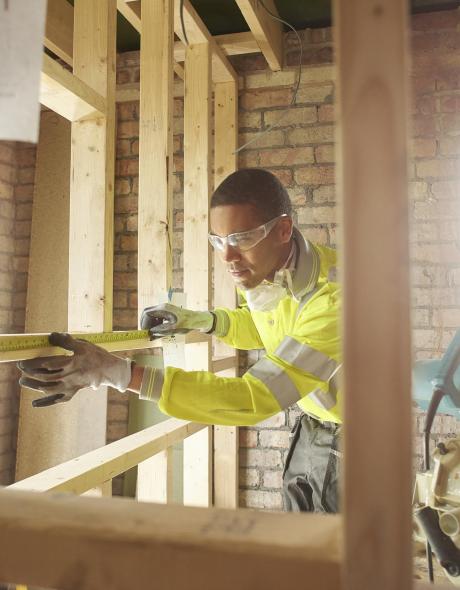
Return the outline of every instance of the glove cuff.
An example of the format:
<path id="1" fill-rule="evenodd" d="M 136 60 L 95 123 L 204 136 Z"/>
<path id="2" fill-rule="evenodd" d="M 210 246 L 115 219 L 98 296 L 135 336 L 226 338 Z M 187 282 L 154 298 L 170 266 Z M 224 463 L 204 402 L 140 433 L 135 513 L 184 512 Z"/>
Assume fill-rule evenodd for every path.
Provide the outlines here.
<path id="1" fill-rule="evenodd" d="M 164 373 L 162 369 L 151 367 L 144 367 L 144 371 L 139 395 L 139 399 L 150 401 L 158 403 L 161 397 L 164 380 Z"/>
<path id="2" fill-rule="evenodd" d="M 225 337 L 228 333 L 230 326 L 230 320 L 228 315 L 224 309 L 218 309 L 213 310 L 212 314 L 215 318 L 212 333 L 218 337 Z"/>
<path id="3" fill-rule="evenodd" d="M 214 327 L 214 316 L 212 312 L 207 311 L 203 312 L 194 312 L 193 322 L 191 322 L 195 325 L 190 327 L 197 329 L 202 332 L 207 333 L 211 333 Z"/>
<path id="4" fill-rule="evenodd" d="M 107 377 L 101 381 L 101 385 L 107 385 L 112 387 L 121 392 L 125 392 L 130 384 L 132 376 L 132 369 L 133 361 L 128 358 L 123 358 L 113 355 L 113 357 L 116 361 L 113 366 L 110 367 Z"/>

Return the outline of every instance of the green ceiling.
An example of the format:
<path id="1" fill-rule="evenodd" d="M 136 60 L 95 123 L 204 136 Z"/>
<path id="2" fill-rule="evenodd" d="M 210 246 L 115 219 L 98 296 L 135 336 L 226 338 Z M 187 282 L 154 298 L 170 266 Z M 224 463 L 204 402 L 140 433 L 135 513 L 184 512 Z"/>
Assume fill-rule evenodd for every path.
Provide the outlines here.
<path id="1" fill-rule="evenodd" d="M 239 32 L 248 30 L 247 25 L 239 10 L 235 0 L 190 0 L 193 5 L 210 31 L 214 35 Z M 331 0 L 276 0 L 276 6 L 281 17 L 299 29 L 310 27 L 326 26 L 330 24 L 331 16 Z M 139 35 L 119 13 L 118 26 L 118 51 L 125 51 L 139 49 Z M 459 0 L 411 0 L 411 7 L 413 12 L 441 10 L 459 6 Z"/>

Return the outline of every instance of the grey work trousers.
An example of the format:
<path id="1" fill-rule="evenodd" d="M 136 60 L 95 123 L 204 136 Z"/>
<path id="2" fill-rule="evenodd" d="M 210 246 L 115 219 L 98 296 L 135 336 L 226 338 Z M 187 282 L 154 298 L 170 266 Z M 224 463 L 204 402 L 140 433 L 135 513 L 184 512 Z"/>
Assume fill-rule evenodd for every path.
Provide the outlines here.
<path id="1" fill-rule="evenodd" d="M 303 413 L 297 420 L 291 434 L 291 443 L 287 457 L 283 475 L 283 492 L 285 511 L 301 511 L 334 513 L 338 511 L 338 493 L 340 453 L 338 449 L 340 425 L 330 422 L 323 422 Z"/>

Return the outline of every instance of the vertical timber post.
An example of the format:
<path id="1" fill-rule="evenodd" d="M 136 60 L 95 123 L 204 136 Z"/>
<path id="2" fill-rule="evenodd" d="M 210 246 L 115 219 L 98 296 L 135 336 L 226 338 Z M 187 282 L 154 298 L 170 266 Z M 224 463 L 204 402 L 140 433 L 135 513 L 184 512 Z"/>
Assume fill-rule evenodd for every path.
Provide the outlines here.
<path id="1" fill-rule="evenodd" d="M 344 516 L 344 590 L 367 590 L 371 584 L 375 590 L 406 590 L 411 588 L 412 531 L 411 514 L 411 386 L 410 323 L 407 170 L 407 98 L 408 76 L 407 25 L 408 3 L 403 0 L 390 0 L 381 3 L 364 0 L 335 0 L 335 23 L 337 30 L 338 79 L 338 154 L 339 172 L 338 183 L 342 217 L 342 254 L 344 293 L 344 432 L 345 470 L 343 512 Z"/>
<path id="2" fill-rule="evenodd" d="M 113 225 L 114 191 L 116 26 L 116 0 L 76 0 L 74 7 L 74 39 L 73 62 L 74 74 L 106 99 L 106 117 L 72 123 L 71 175 L 70 196 L 69 287 L 68 327 L 70 331 L 108 331 L 112 329 L 113 261 Z M 105 444 L 107 399 L 106 388 L 102 387 L 96 393 L 92 390 L 83 390 L 75 399 L 75 410 L 78 415 L 78 454 Z"/>
<path id="3" fill-rule="evenodd" d="M 214 154 L 215 188 L 230 174 L 237 169 L 238 103 L 238 85 L 236 81 L 221 82 L 214 84 L 215 126 Z M 228 508 L 236 508 L 238 504 L 239 472 L 238 449 L 238 427 L 214 426 L 214 503 L 217 507 Z M 235 286 L 223 263 L 215 251 L 214 256 L 214 307 L 222 306 L 234 309 L 236 302 Z M 225 376 L 237 376 L 238 364 L 238 355 L 235 350 L 221 343 L 216 340 L 214 347 L 214 356 L 235 356 L 235 369 L 231 369 L 226 372 Z"/>
<path id="4" fill-rule="evenodd" d="M 187 300 L 187 308 L 198 310 L 208 310 L 211 302 L 211 263 L 209 246 L 206 237 L 209 230 L 209 211 L 211 156 L 211 51 L 209 42 L 186 47 L 185 68 L 184 132 L 184 290 Z M 184 505 L 207 506 L 212 503 L 212 429 L 207 428 L 184 440 Z M 211 370 L 211 345 L 207 342 L 187 345 L 186 350 L 187 370 Z"/>
<path id="5" fill-rule="evenodd" d="M 174 5 L 173 0 L 147 0 L 142 3 L 141 25 L 140 80 L 139 197 L 138 228 L 138 307 L 139 317 L 145 307 L 158 303 L 162 295 L 169 290 L 172 283 L 172 250 L 171 246 L 172 228 L 172 179 L 173 141 L 172 128 L 173 106 L 173 81 Z M 172 448 L 167 450 L 139 464 L 137 475 L 137 499 L 167 503 L 172 498 Z"/>

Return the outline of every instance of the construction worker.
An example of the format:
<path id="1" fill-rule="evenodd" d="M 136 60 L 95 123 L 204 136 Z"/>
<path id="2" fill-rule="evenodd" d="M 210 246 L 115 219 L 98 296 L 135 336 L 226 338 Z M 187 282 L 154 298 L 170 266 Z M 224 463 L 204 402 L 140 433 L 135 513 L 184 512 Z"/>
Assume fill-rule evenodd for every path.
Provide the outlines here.
<path id="1" fill-rule="evenodd" d="M 238 349 L 265 349 L 265 355 L 240 378 L 224 378 L 205 371 L 188 372 L 174 367 L 159 369 L 141 367 L 129 360 L 118 357 L 94 345 L 63 334 L 52 334 L 52 343 L 74 352 L 73 356 L 34 359 L 21 362 L 19 366 L 23 373 L 20 384 L 44 392 L 57 402 L 67 401 L 81 388 L 108 385 L 122 391 L 130 390 L 139 394 L 140 398 L 156 402 L 165 414 L 202 423 L 230 425 L 253 425 L 297 403 L 303 411 L 292 430 L 292 440 L 284 468 L 283 488 L 286 511 L 337 512 L 338 458 L 337 439 L 341 420 L 338 382 L 341 350 L 338 332 L 339 287 L 331 278 L 337 258 L 333 249 L 311 244 L 293 225 L 291 203 L 286 190 L 274 175 L 264 169 L 243 169 L 228 176 L 214 192 L 211 201 L 209 241 L 221 256 L 237 287 L 242 304 L 235 310 L 192 311 L 167 304 L 145 308 L 140 324 L 156 336 L 196 330 L 214 334 L 224 342 Z"/>

